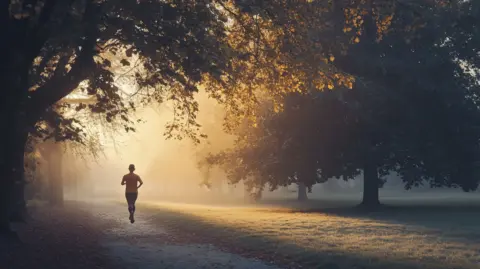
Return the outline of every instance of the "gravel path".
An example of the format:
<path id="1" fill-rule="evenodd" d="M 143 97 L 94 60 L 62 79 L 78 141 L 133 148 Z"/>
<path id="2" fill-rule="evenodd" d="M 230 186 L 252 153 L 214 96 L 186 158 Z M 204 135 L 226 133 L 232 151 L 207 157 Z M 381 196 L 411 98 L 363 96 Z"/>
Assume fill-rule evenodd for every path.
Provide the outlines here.
<path id="1" fill-rule="evenodd" d="M 166 228 L 149 220 L 148 215 L 139 211 L 134 224 L 129 223 L 127 209 L 118 204 L 110 203 L 66 203 L 64 208 L 49 208 L 45 206 L 40 206 L 31 210 L 32 218 L 27 225 L 23 225 L 16 227 L 23 243 L 17 246 L 12 246 L 8 252 L 0 253 L 0 269 L 57 269 L 64 268 L 73 269 L 82 268 L 97 269 L 101 268 L 106 269 L 184 269 L 217 268 L 240 269 L 281 269 L 257 260 L 247 258 L 220 250 L 213 245 L 193 243 L 185 235 L 177 236 L 168 232 Z"/>
<path id="2" fill-rule="evenodd" d="M 184 236 L 176 236 L 167 232 L 165 228 L 149 220 L 149 216 L 144 213 L 139 209 L 136 217 L 136 221 L 133 225 L 128 222 L 126 208 L 114 205 L 98 205 L 92 210 L 103 219 L 118 224 L 105 232 L 102 246 L 109 250 L 109 255 L 116 261 L 127 268 L 158 269 L 201 269 L 205 268 L 252 269 L 280 269 L 264 263 L 258 260 L 245 258 L 238 255 L 222 251 L 212 245 L 206 244 L 200 244 L 191 242 Z"/>

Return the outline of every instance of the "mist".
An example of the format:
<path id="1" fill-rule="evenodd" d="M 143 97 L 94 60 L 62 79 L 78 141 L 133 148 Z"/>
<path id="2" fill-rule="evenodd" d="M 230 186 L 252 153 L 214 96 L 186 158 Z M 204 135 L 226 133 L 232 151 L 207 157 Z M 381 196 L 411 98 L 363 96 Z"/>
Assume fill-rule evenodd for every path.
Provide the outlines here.
<path id="1" fill-rule="evenodd" d="M 142 121 L 135 125 L 136 132 L 125 133 L 121 130 L 114 134 L 104 134 L 99 137 L 104 149 L 98 157 L 81 160 L 64 152 L 64 170 L 76 171 L 72 174 L 64 171 L 65 195 L 66 199 L 124 199 L 124 187 L 120 185 L 122 177 L 127 173 L 129 164 L 135 164 L 137 173 L 145 183 L 140 192 L 140 198 L 146 200 L 163 200 L 203 202 L 235 202 L 244 201 L 245 193 L 242 183 L 235 185 L 229 184 L 225 173 L 217 167 L 211 168 L 209 180 L 213 185 L 209 188 L 201 184 L 204 180 L 202 169 L 197 164 L 209 151 L 214 153 L 234 146 L 234 136 L 226 133 L 223 128 L 225 109 L 215 100 L 210 97 L 202 90 L 195 97 L 199 105 L 197 121 L 202 127 L 201 132 L 209 136 L 196 146 L 188 137 L 182 140 L 166 139 L 164 135 L 167 123 L 173 119 L 173 113 L 170 103 L 140 108 L 134 116 Z M 363 175 L 359 174 L 355 179 L 346 181 L 339 179 L 330 179 L 324 183 L 314 185 L 308 195 L 309 199 L 341 199 L 360 201 L 363 190 Z M 458 189 L 431 189 L 428 185 L 415 187 L 411 190 L 406 191 L 400 177 L 393 173 L 387 176 L 385 185 L 380 190 L 380 197 L 385 198 L 403 196 L 422 198 L 431 195 L 454 196 L 458 198 L 467 198 L 473 196 Z M 297 195 L 297 185 L 293 184 L 287 187 L 280 187 L 274 191 L 270 191 L 267 185 L 261 196 L 267 199 L 294 199 Z"/>
<path id="2" fill-rule="evenodd" d="M 173 111 L 168 103 L 157 106 L 151 106 L 139 109 L 135 116 L 142 121 L 137 124 L 135 133 L 120 132 L 114 135 L 104 134 L 101 139 L 104 148 L 100 157 L 79 160 L 65 152 L 64 157 L 65 168 L 75 173 L 68 173 L 64 176 L 65 184 L 65 198 L 70 199 L 124 199 L 124 187 L 120 185 L 122 177 L 128 172 L 128 164 L 135 164 L 137 173 L 145 183 L 140 192 L 141 199 L 154 200 L 233 202 L 243 201 L 244 195 L 243 184 L 232 185 L 228 183 L 225 173 L 217 167 L 212 168 L 209 180 L 214 184 L 210 189 L 201 184 L 204 179 L 197 162 L 210 151 L 215 152 L 234 146 L 234 136 L 228 134 L 224 131 L 222 123 L 225 112 L 223 107 L 216 100 L 209 98 L 205 91 L 195 95 L 199 104 L 198 121 L 202 126 L 202 132 L 208 135 L 207 139 L 202 139 L 200 144 L 196 145 L 188 137 L 182 140 L 166 139 L 164 135 L 166 124 L 173 119 Z M 308 196 L 312 199 L 343 199 L 361 201 L 363 175 L 361 174 L 352 180 L 331 179 L 324 183 L 314 185 Z M 452 195 L 465 198 L 472 196 L 457 189 L 431 189 L 427 186 L 414 188 L 408 191 L 404 189 L 400 177 L 392 173 L 387 178 L 386 184 L 380 190 L 380 195 L 387 198 L 396 196 L 423 197 L 429 194 L 440 195 Z M 267 199 L 295 199 L 298 187 L 294 184 L 287 187 L 282 187 L 270 192 L 267 185 L 262 196 Z M 75 174 L 75 178 L 70 177 Z"/>
<path id="3" fill-rule="evenodd" d="M 164 138 L 165 126 L 174 116 L 169 104 L 141 108 L 136 115 L 142 121 L 136 125 L 136 131 L 132 133 L 123 133 L 110 138 L 107 134 L 101 138 L 104 148 L 103 153 L 97 159 L 77 160 L 73 161 L 74 158 L 64 158 L 67 166 L 75 166 L 76 170 L 84 170 L 80 182 L 81 187 L 77 186 L 73 192 L 68 186 L 69 178 L 66 179 L 66 198 L 93 198 L 123 199 L 124 187 L 120 185 L 122 177 L 128 172 L 128 164 L 135 164 L 137 174 L 141 177 L 145 184 L 140 191 L 140 198 L 149 200 L 212 197 L 212 193 L 219 197 L 230 188 L 226 182 L 212 190 L 200 185 L 203 179 L 197 163 L 199 159 L 210 150 L 220 150 L 232 146 L 234 138 L 223 131 L 222 124 L 224 109 L 214 100 L 209 98 L 204 92 L 199 92 L 196 97 L 199 104 L 198 121 L 202 126 L 202 132 L 208 135 L 207 139 L 202 139 L 200 144 L 196 145 L 188 137 L 182 140 L 168 139 Z M 227 179 L 222 171 L 216 170 L 211 172 L 211 178 L 215 181 Z"/>

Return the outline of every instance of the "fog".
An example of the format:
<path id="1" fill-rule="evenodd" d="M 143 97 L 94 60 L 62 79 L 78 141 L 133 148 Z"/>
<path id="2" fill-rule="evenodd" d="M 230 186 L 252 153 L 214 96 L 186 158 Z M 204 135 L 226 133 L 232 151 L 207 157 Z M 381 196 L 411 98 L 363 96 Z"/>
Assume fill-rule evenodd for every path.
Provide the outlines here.
<path id="1" fill-rule="evenodd" d="M 166 124 L 173 119 L 173 113 L 170 105 L 166 104 L 156 107 L 149 107 L 139 110 L 136 116 L 143 121 L 136 125 L 136 132 L 117 135 L 112 139 L 107 135 L 101 138 L 104 148 L 104 152 L 98 159 L 83 161 L 80 165 L 76 164 L 76 169 L 83 169 L 84 171 L 81 181 L 81 186 L 73 192 L 67 187 L 66 196 L 105 198 L 123 198 L 124 188 L 120 183 L 123 175 L 128 173 L 128 164 L 135 164 L 137 174 L 144 180 L 144 185 L 139 191 L 141 197 L 149 199 L 174 198 L 211 197 L 213 193 L 219 196 L 231 188 L 225 182 L 213 190 L 200 185 L 203 179 L 202 174 L 197 165 L 197 161 L 201 156 L 202 152 L 209 152 L 204 148 L 219 150 L 233 145 L 233 137 L 223 131 L 221 122 L 224 112 L 222 108 L 215 100 L 208 98 L 206 94 L 201 91 L 196 98 L 199 103 L 199 110 L 198 121 L 202 126 L 202 132 L 209 136 L 196 146 L 191 139 L 186 138 L 182 140 L 165 139 L 164 133 Z M 226 176 L 220 171 L 216 170 L 211 172 L 211 179 L 216 182 L 223 180 Z M 73 165 L 70 160 L 69 165 Z"/>
<path id="2" fill-rule="evenodd" d="M 135 116 L 143 121 L 137 124 L 135 133 L 118 132 L 113 138 L 106 134 L 100 138 L 104 147 L 104 153 L 95 159 L 77 160 L 71 156 L 63 159 L 68 169 L 75 171 L 75 180 L 68 174 L 65 179 L 65 195 L 67 199 L 87 198 L 114 199 L 123 199 L 124 187 L 120 183 L 123 175 L 127 173 L 129 164 L 135 164 L 137 173 L 145 183 L 139 191 L 141 199 L 155 200 L 206 201 L 243 201 L 244 194 L 243 183 L 233 187 L 227 183 L 225 174 L 218 169 L 212 169 L 210 173 L 210 180 L 214 185 L 209 189 L 201 185 L 203 179 L 203 172 L 199 169 L 197 162 L 206 152 L 222 150 L 233 145 L 234 137 L 225 133 L 222 127 L 224 109 L 214 100 L 209 98 L 204 92 L 200 92 L 196 98 L 199 103 L 199 110 L 198 121 L 202 126 L 202 132 L 207 134 L 208 138 L 197 145 L 187 138 L 183 140 L 164 139 L 165 126 L 174 116 L 170 105 L 166 104 L 156 107 L 151 106 L 140 110 Z M 346 181 L 331 179 L 326 183 L 313 186 L 312 192 L 307 195 L 314 199 L 332 197 L 336 198 L 360 200 L 361 196 L 362 174 L 354 180 Z M 398 176 L 391 174 L 383 188 L 379 190 L 382 197 L 394 197 L 403 195 L 425 197 L 426 193 L 464 196 L 461 191 L 456 189 L 450 190 L 432 190 L 427 187 L 413 189 L 406 193 Z M 274 192 L 264 191 L 263 197 L 268 198 L 296 199 L 296 186 L 292 185 L 287 188 L 280 188 Z"/>

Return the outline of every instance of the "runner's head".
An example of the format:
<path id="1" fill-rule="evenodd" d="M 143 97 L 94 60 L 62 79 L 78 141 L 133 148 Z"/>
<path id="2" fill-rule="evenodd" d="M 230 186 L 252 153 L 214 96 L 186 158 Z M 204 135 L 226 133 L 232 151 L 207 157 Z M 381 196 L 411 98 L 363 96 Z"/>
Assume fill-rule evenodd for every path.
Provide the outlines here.
<path id="1" fill-rule="evenodd" d="M 135 170 L 135 165 L 134 164 L 130 164 L 128 168 L 130 172 L 134 172 Z"/>

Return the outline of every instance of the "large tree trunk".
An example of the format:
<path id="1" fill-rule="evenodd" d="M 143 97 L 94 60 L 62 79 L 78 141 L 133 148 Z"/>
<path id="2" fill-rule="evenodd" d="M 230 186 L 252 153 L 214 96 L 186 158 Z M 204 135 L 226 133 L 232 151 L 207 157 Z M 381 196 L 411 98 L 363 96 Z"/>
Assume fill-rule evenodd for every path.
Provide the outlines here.
<path id="1" fill-rule="evenodd" d="M 0 141 L 2 144 L 2 149 L 0 159 L 0 171 L 1 175 L 0 182 L 0 235 L 13 235 L 10 229 L 10 221 L 23 221 L 26 209 L 25 205 L 24 194 L 24 149 L 28 134 L 27 132 L 18 125 L 12 129 L 7 128 L 1 132 L 11 133 L 11 135 L 1 137 L 5 140 Z"/>
<path id="2" fill-rule="evenodd" d="M 0 63 L 1 70 L 0 75 L 0 87 L 2 87 L 3 97 L 0 101 L 0 119 L 2 126 L 2 130 L 0 133 L 0 236 L 15 236 L 10 227 L 10 222 L 13 216 L 15 220 L 22 220 L 25 209 L 25 204 L 23 191 L 24 185 L 24 152 L 29 130 L 26 109 L 26 102 L 28 98 L 28 66 L 22 64 L 22 57 L 19 55 L 8 55 L 8 59 L 1 59 L 6 62 Z M 15 56 L 19 56 L 17 60 Z"/>
<path id="3" fill-rule="evenodd" d="M 13 197 L 12 206 L 12 211 L 10 217 L 10 221 L 15 222 L 25 222 L 26 216 L 26 205 L 25 186 L 26 188 L 25 171 L 23 170 L 19 170 L 21 171 L 14 176 L 14 184 L 12 192 L 12 199 Z M 22 165 L 23 167 L 23 161 L 18 158 L 17 162 L 14 166 L 20 169 L 24 169 L 19 167 Z"/>
<path id="4" fill-rule="evenodd" d="M 298 201 L 304 201 L 308 200 L 307 192 L 307 188 L 305 184 L 301 182 L 299 183 L 298 184 L 298 198 L 297 196 Z"/>
<path id="5" fill-rule="evenodd" d="M 0 136 L 0 235 L 12 234 L 10 228 L 10 219 L 13 213 L 18 212 L 19 208 L 24 208 L 25 204 L 21 197 L 23 194 L 24 152 L 26 140 L 31 127 L 36 123 L 35 119 L 49 107 L 76 88 L 80 82 L 86 78 L 84 71 L 95 65 L 93 58 L 96 47 L 97 24 L 102 5 L 92 1 L 88 2 L 85 13 L 85 17 L 90 18 L 84 32 L 86 37 L 82 46 L 82 51 L 67 76 L 61 76 L 57 79 L 52 79 L 34 91 L 29 92 L 29 72 L 34 60 L 39 53 L 48 37 L 31 30 L 30 24 L 24 21 L 13 18 L 9 12 L 10 1 L 1 1 L 0 33 L 4 40 L 0 44 L 0 85 L 2 92 L 2 97 L 0 101 L 0 121 L 3 127 Z M 53 9 L 43 14 L 45 21 L 37 21 L 41 29 L 48 22 Z"/>
<path id="6" fill-rule="evenodd" d="M 364 179 L 363 199 L 361 205 L 367 207 L 376 207 L 380 205 L 379 198 L 379 184 L 378 171 L 376 166 L 371 164 L 365 164 L 363 174 Z"/>

